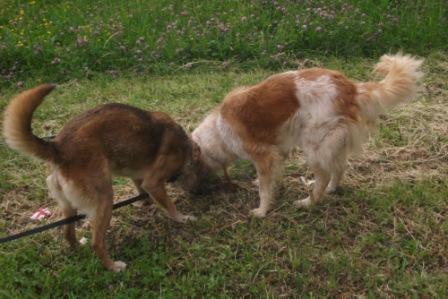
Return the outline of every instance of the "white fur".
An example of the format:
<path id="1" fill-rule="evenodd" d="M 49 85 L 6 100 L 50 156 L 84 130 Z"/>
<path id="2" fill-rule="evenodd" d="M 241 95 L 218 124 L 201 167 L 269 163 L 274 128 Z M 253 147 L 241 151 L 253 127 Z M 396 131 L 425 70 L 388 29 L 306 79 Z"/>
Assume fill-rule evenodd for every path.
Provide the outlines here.
<path id="1" fill-rule="evenodd" d="M 323 75 L 315 80 L 308 80 L 300 77 L 300 72 L 292 71 L 283 74 L 293 75 L 295 80 L 295 92 L 300 108 L 283 124 L 278 132 L 277 149 L 272 152 L 280 152 L 284 157 L 292 149 L 298 145 L 302 148 L 308 164 L 316 177 L 316 182 L 312 194 L 304 200 L 296 201 L 296 206 L 305 207 L 321 200 L 324 192 L 331 192 L 335 191 L 346 169 L 347 154 L 359 152 L 362 142 L 366 140 L 370 131 L 374 128 L 379 115 L 386 109 L 408 100 L 414 95 L 417 89 L 417 81 L 421 78 L 422 74 L 419 69 L 422 61 L 406 55 L 384 55 L 377 65 L 375 71 L 386 77 L 378 83 L 356 83 L 357 94 L 356 101 L 360 109 L 357 121 L 348 121 L 345 116 L 338 113 L 334 106 L 338 91 L 337 87 L 330 76 Z M 193 133 L 193 138 L 199 145 L 203 151 L 203 158 L 208 165 L 211 159 L 215 164 L 226 165 L 235 158 L 249 159 L 248 154 L 243 150 L 241 139 L 227 122 L 215 111 L 205 119 Z M 267 211 L 272 198 L 273 182 L 260 182 L 260 207 L 251 211 L 252 216 L 263 217 Z M 231 92 L 232 97 L 247 89 L 243 88 Z M 271 181 L 277 176 L 272 176 Z"/>
<path id="2" fill-rule="evenodd" d="M 227 131 L 231 128 L 228 124 L 224 124 L 218 112 L 213 112 L 204 119 L 198 127 L 192 132 L 192 139 L 200 146 L 202 155 L 204 161 L 211 169 L 216 170 L 228 165 L 234 161 L 238 157 L 237 154 L 231 151 L 226 144 L 226 140 L 222 138 L 225 136 L 235 137 L 234 131 Z M 229 143 L 235 143 L 235 148 L 237 148 L 238 141 L 234 142 Z M 221 119 L 219 126 L 218 124 L 218 119 Z"/>
<path id="3" fill-rule="evenodd" d="M 318 145 L 334 126 L 338 124 L 341 119 L 335 112 L 333 106 L 333 102 L 337 94 L 337 90 L 330 77 L 325 75 L 320 77 L 316 80 L 310 81 L 300 77 L 296 78 L 296 95 L 299 102 L 300 108 L 291 118 L 286 121 L 280 131 L 280 137 L 278 141 L 280 147 L 283 152 L 287 153 L 295 147 L 299 145 L 306 151 L 312 145 Z M 310 151 L 315 150 L 310 148 Z"/>
<path id="4" fill-rule="evenodd" d="M 112 270 L 115 272 L 120 272 L 124 270 L 125 270 L 126 266 L 127 266 L 126 263 L 125 263 L 121 261 L 115 261 L 113 264 Z"/>
<path id="5" fill-rule="evenodd" d="M 300 108 L 298 111 L 301 115 L 301 121 L 305 122 L 308 127 L 319 125 L 326 121 L 331 117 L 335 115 L 332 102 L 335 98 L 337 94 L 337 90 L 330 77 L 325 75 L 320 77 L 316 80 L 310 81 L 299 77 L 296 81 L 296 92 L 298 100 L 300 104 Z"/>
<path id="6" fill-rule="evenodd" d="M 74 209 L 80 214 L 86 215 L 88 219 L 93 219 L 96 213 L 95 208 L 89 204 L 92 199 L 87 199 L 83 196 L 81 191 L 73 183 L 66 179 L 61 175 L 56 168 L 47 178 L 46 180 L 49 191 L 51 197 L 56 200 L 62 209 L 67 208 Z"/>
<path id="7" fill-rule="evenodd" d="M 250 157 L 244 149 L 240 138 L 234 131 L 228 122 L 219 114 L 216 121 L 216 125 L 219 132 L 221 138 L 224 142 L 228 150 L 229 151 L 237 156 L 242 159 L 250 159 Z"/>

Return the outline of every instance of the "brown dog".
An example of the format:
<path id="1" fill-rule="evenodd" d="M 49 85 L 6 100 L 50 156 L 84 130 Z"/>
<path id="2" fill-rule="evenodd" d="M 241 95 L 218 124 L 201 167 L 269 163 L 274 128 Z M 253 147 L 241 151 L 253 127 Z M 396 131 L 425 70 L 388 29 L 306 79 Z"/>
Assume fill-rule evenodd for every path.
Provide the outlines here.
<path id="1" fill-rule="evenodd" d="M 400 103 L 408 101 L 416 92 L 418 81 L 422 75 L 419 68 L 423 61 L 408 55 L 398 54 L 394 55 L 384 55 L 376 66 L 377 73 L 385 77 L 379 82 L 356 83 L 348 79 L 340 72 L 317 68 L 285 72 L 270 77 L 254 86 L 239 88 L 229 93 L 221 105 L 210 114 L 205 119 L 192 134 L 192 138 L 201 147 L 201 159 L 210 170 L 224 169 L 224 173 L 227 178 L 226 167 L 236 159 L 245 159 L 254 162 L 257 171 L 259 183 L 260 206 L 250 212 L 254 217 L 264 217 L 271 206 L 275 184 L 281 172 L 282 161 L 294 147 L 300 146 L 308 163 L 316 178 L 313 192 L 307 198 L 294 202 L 297 207 L 306 207 L 322 200 L 324 193 L 334 191 L 339 184 L 345 171 L 347 158 L 350 153 L 357 152 L 374 127 L 380 114 Z"/>
<path id="2" fill-rule="evenodd" d="M 32 134 L 31 123 L 33 112 L 54 87 L 53 85 L 41 85 L 18 95 L 6 108 L 4 122 L 4 134 L 7 144 L 14 149 L 50 163 L 51 174 L 46 178 L 50 195 L 57 200 L 65 216 L 69 217 L 80 213 L 85 214 L 91 219 L 93 236 L 92 243 L 94 251 L 105 267 L 114 271 L 123 270 L 126 266 L 124 262 L 111 260 L 105 244 L 105 234 L 110 222 L 113 204 L 112 175 L 119 175 L 131 178 L 140 192 L 147 192 L 162 206 L 171 219 L 181 222 L 194 219 L 194 217 L 179 213 L 168 197 L 165 188 L 165 183 L 171 179 L 177 178 L 186 190 L 195 183 L 194 165 L 199 156 L 199 150 L 180 126 L 167 115 L 160 112 L 150 112 L 122 104 L 106 104 L 85 112 L 67 123 L 53 141 L 46 141 Z M 65 226 L 64 236 L 72 246 L 77 245 L 74 223 Z"/>

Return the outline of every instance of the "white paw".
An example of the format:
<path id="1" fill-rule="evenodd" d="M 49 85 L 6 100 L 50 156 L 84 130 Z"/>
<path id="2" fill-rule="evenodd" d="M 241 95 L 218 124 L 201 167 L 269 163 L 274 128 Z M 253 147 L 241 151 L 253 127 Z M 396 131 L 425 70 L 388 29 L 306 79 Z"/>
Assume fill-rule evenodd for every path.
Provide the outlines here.
<path id="1" fill-rule="evenodd" d="M 88 243 L 88 239 L 86 237 L 82 237 L 79 241 L 79 244 L 82 246 L 86 245 Z"/>
<path id="2" fill-rule="evenodd" d="M 309 186 L 313 185 L 315 182 L 315 180 L 308 180 L 303 176 L 301 176 L 300 179 L 304 185 Z"/>
<path id="3" fill-rule="evenodd" d="M 126 267 L 127 266 L 126 263 L 125 263 L 121 261 L 115 261 L 113 264 L 113 265 L 111 270 L 115 272 L 119 272 L 123 271 Z"/>
<path id="4" fill-rule="evenodd" d="M 265 209 L 257 208 L 252 210 L 248 213 L 253 217 L 260 218 L 262 218 L 266 216 L 266 211 Z"/>
<path id="5" fill-rule="evenodd" d="M 328 185 L 325 191 L 327 193 L 332 193 L 336 192 L 337 188 L 337 186 Z"/>
<path id="6" fill-rule="evenodd" d="M 307 198 L 300 200 L 295 201 L 294 204 L 296 207 L 301 208 L 307 208 L 311 206 L 312 205 L 312 201 L 310 197 L 308 196 Z"/>
<path id="7" fill-rule="evenodd" d="M 180 214 L 178 215 L 173 219 L 177 222 L 184 223 L 186 223 L 188 221 L 196 221 L 197 219 L 196 217 L 191 215 L 186 215 Z"/>

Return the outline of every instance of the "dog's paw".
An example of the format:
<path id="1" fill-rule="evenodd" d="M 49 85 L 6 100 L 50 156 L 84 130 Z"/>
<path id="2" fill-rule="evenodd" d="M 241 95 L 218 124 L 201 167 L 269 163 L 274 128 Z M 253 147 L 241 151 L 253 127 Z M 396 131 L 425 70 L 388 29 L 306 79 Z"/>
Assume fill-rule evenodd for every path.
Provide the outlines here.
<path id="1" fill-rule="evenodd" d="M 123 271 L 126 267 L 127 266 L 126 263 L 125 263 L 121 261 L 114 261 L 111 270 L 115 272 L 119 272 Z"/>
<path id="2" fill-rule="evenodd" d="M 298 200 L 294 201 L 294 205 L 298 208 L 307 208 L 311 206 L 312 205 L 312 201 L 310 196 L 307 197 L 307 198 L 300 200 Z"/>
<path id="3" fill-rule="evenodd" d="M 192 221 L 196 221 L 197 219 L 195 216 L 191 215 L 184 215 L 183 220 L 183 222 Z"/>
<path id="4" fill-rule="evenodd" d="M 196 217 L 191 215 L 186 215 L 180 214 L 173 218 L 174 221 L 181 223 L 185 223 L 189 221 L 196 221 L 197 219 Z"/>
<path id="5" fill-rule="evenodd" d="M 83 246 L 87 244 L 88 243 L 88 239 L 86 237 L 82 237 L 79 241 L 79 245 Z"/>
<path id="6" fill-rule="evenodd" d="M 307 179 L 303 176 L 301 176 L 300 179 L 305 186 L 310 186 L 314 184 L 315 182 L 315 180 L 309 180 Z"/>
<path id="7" fill-rule="evenodd" d="M 251 183 L 253 186 L 258 188 L 259 186 L 259 179 L 258 178 L 253 180 L 252 179 Z"/>
<path id="8" fill-rule="evenodd" d="M 258 218 L 264 218 L 266 215 L 266 210 L 259 208 L 255 208 L 257 209 L 254 209 L 249 212 L 250 216 Z"/>
<path id="9" fill-rule="evenodd" d="M 344 191 L 342 187 L 340 186 L 333 186 L 329 185 L 329 187 L 328 185 L 325 191 L 328 194 L 335 194 L 340 195 L 344 193 Z"/>
<path id="10" fill-rule="evenodd" d="M 329 184 L 325 190 L 325 192 L 329 194 L 334 193 L 337 191 L 338 187 L 339 186 L 336 186 Z"/>

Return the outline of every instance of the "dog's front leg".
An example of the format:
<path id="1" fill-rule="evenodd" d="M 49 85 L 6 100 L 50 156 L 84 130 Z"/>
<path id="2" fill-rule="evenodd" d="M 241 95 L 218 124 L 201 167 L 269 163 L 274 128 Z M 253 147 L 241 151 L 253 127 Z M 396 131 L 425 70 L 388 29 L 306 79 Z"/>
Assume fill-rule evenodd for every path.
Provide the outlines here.
<path id="1" fill-rule="evenodd" d="M 337 171 L 334 171 L 334 173 L 332 173 L 330 182 L 327 187 L 325 191 L 328 193 L 332 193 L 336 192 L 336 191 L 339 186 L 345 171 L 345 168 L 342 169 Z"/>
<path id="2" fill-rule="evenodd" d="M 149 195 L 159 204 L 160 204 L 170 218 L 177 222 L 185 222 L 189 220 L 193 221 L 197 219 L 193 216 L 189 215 L 185 215 L 181 213 L 177 210 L 176 206 L 169 198 L 166 192 L 165 186 L 165 182 L 159 182 L 153 183 L 149 181 L 145 180 L 142 186 Z"/>
<path id="3" fill-rule="evenodd" d="M 259 207 L 250 211 L 250 214 L 255 217 L 260 218 L 264 217 L 269 209 L 273 200 L 276 182 L 279 176 L 281 169 L 282 160 L 280 155 L 274 151 L 270 151 L 256 157 L 255 164 L 257 171 L 259 187 L 260 205 Z"/>
<path id="4" fill-rule="evenodd" d="M 239 186 L 235 183 L 233 183 L 229 176 L 227 166 L 223 166 L 224 179 L 226 188 L 233 192 L 233 191 L 237 191 L 237 190 Z"/>

